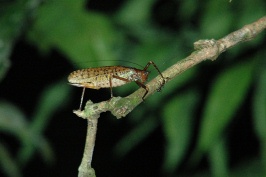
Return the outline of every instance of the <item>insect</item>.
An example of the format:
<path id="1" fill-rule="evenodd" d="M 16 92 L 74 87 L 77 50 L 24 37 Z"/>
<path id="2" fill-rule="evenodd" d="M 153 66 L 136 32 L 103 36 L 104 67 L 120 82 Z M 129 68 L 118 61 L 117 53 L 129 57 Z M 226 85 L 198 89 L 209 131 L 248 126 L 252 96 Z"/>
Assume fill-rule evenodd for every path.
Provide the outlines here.
<path id="1" fill-rule="evenodd" d="M 165 83 L 165 79 L 160 71 L 153 61 L 149 61 L 146 66 L 142 70 L 131 67 L 119 66 L 107 66 L 94 68 L 90 68 L 73 71 L 68 77 L 68 81 L 71 85 L 79 87 L 83 87 L 83 89 L 79 110 L 81 110 L 85 89 L 86 88 L 96 89 L 105 88 L 110 88 L 111 94 L 111 98 L 113 97 L 112 88 L 115 87 L 121 86 L 123 85 L 134 81 L 137 85 L 145 89 L 146 91 L 141 99 L 145 100 L 144 99 L 147 94 L 149 90 L 150 89 L 146 86 L 144 84 L 148 78 L 150 72 L 146 70 L 148 69 L 150 65 L 153 65 L 154 67 L 158 72 L 162 78 L 163 80 L 161 84 L 161 86 L 157 91 L 160 91 L 161 88 Z"/>

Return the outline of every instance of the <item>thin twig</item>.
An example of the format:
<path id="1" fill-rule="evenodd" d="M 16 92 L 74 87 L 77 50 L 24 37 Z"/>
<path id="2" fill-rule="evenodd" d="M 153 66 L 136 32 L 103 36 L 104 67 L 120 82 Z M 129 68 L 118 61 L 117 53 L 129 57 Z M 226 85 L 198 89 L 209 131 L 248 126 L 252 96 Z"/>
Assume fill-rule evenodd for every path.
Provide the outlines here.
<path id="1" fill-rule="evenodd" d="M 98 118 L 100 117 L 91 117 L 87 118 L 88 123 L 87 130 L 86 141 L 84 150 L 83 155 L 82 161 L 80 165 L 78 170 L 79 172 L 78 177 L 96 177 L 95 171 L 94 170 L 91 166 L 91 165 L 93 154 L 95 143 L 97 130 Z M 89 106 L 93 103 L 88 101 L 85 106 Z M 76 111 L 75 114 L 82 114 L 82 112 L 78 111 Z"/>

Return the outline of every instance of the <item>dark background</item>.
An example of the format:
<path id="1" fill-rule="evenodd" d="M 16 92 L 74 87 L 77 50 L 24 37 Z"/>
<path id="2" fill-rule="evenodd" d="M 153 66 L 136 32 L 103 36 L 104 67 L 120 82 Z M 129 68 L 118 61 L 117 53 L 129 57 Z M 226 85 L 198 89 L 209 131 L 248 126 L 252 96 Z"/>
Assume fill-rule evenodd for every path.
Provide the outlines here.
<path id="1" fill-rule="evenodd" d="M 216 77 L 228 67 L 237 65 L 243 61 L 250 61 L 258 53 L 265 56 L 262 51 L 265 45 L 265 33 L 264 36 L 257 36 L 262 39 L 249 45 L 245 43 L 243 48 L 230 53 L 224 53 L 217 61 L 200 64 L 196 73 L 182 85 L 170 92 L 164 91 L 154 94 L 158 102 L 148 101 L 143 103 L 127 117 L 118 120 L 108 112 L 101 114 L 99 121 L 94 156 L 92 164 L 97 176 L 178 176 L 216 176 L 206 153 L 195 165 L 190 165 L 190 159 L 197 143 L 202 123 L 201 115 L 208 100 L 207 98 Z M 79 60 L 70 59 L 72 56 L 59 46 L 52 46 L 48 52 L 29 39 L 29 33 L 34 27 L 36 16 L 27 15 L 26 20 L 18 35 L 13 40 L 9 60 L 11 65 L 0 84 L 0 99 L 13 104 L 21 110 L 30 124 L 43 92 L 50 86 L 61 80 L 71 89 L 63 104 L 55 110 L 44 128 L 43 135 L 48 141 L 53 151 L 53 160 L 45 161 L 37 147 L 28 161 L 18 166 L 24 176 L 77 176 L 78 168 L 82 157 L 85 140 L 87 122 L 74 115 L 71 110 L 78 108 L 82 89 L 68 85 L 67 80 L 68 73 L 78 68 L 74 65 L 79 64 Z M 261 142 L 254 127 L 253 100 L 257 89 L 254 81 L 247 89 L 245 97 L 237 109 L 229 124 L 224 128 L 222 137 L 226 140 L 228 174 L 238 176 L 245 172 L 260 177 L 262 169 L 258 159 L 263 158 L 260 149 Z M 195 9 L 191 15 L 185 16 L 181 8 L 183 3 L 179 1 L 169 0 L 165 1 L 154 1 L 149 20 L 158 31 L 163 31 L 170 36 L 173 34 L 173 38 L 183 41 L 179 49 L 184 49 L 178 58 L 186 57 L 192 50 L 192 43 L 200 38 L 218 38 L 226 35 L 228 31 L 221 31 L 222 36 L 209 36 L 202 31 L 201 24 L 206 8 L 215 8 L 211 2 L 199 3 L 191 1 L 191 9 Z M 172 100 L 175 95 L 182 93 L 191 88 L 196 88 L 199 95 L 199 101 L 193 113 L 193 121 L 190 140 L 178 165 L 171 171 L 163 171 L 163 166 L 167 144 L 167 135 L 164 130 L 164 126 L 161 121 L 163 106 Z M 120 157 L 115 153 L 114 147 L 136 126 L 142 123 L 134 118 L 134 113 L 142 115 L 144 120 L 151 115 L 160 123 L 124 156 Z M 92 0 L 85 3 L 84 9 L 89 12 L 96 12 L 105 16 L 114 17 L 117 12 L 122 9 L 128 1 L 106 0 L 96 1 Z M 110 22 L 118 29 L 125 33 L 122 44 L 129 44 L 118 51 L 140 45 L 145 40 L 138 36 L 138 32 L 130 32 L 129 27 L 124 26 L 115 18 L 109 18 Z M 8 150 L 11 155 L 15 160 L 21 146 L 20 140 L 7 131 L 0 131 L 0 141 Z M 85 99 L 90 99 L 97 103 L 110 98 L 110 89 L 103 89 L 97 90 L 87 89 Z M 239 16 L 244 15 L 249 17 L 248 11 L 243 11 L 236 9 L 238 3 L 233 1 L 232 4 L 226 2 L 234 15 Z M 167 58 L 174 55 L 170 54 L 159 59 L 160 68 L 167 68 L 170 63 L 175 63 L 174 59 Z M 196 33 L 187 34 L 187 41 L 185 35 L 177 36 L 189 27 Z M 121 58 L 127 57 L 131 58 L 130 54 L 136 52 L 142 53 L 133 47 L 134 51 L 126 51 Z M 240 19 L 247 25 L 261 16 L 254 18 Z M 232 22 L 229 31 L 237 30 L 242 25 L 236 26 Z M 143 65 L 153 58 L 148 58 L 145 62 L 140 58 L 136 63 Z M 4 5 L 8 6 L 15 2 L 0 1 Z M 137 87 L 132 86 L 125 95 L 134 91 Z M 116 96 L 124 88 L 115 88 Z M 45 6 L 48 1 L 43 1 L 37 8 Z M 221 8 L 220 15 L 227 15 Z M 0 176 L 6 176 L 4 172 L 0 172 Z M 134 141 L 129 138 L 129 142 Z"/>

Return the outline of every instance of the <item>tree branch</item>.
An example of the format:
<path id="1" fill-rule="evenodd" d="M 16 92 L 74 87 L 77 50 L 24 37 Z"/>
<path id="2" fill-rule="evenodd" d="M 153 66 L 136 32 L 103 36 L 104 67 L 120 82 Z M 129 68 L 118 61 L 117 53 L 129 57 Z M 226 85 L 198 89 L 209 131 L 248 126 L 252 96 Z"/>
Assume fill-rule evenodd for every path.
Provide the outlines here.
<path id="1" fill-rule="evenodd" d="M 166 79 L 165 84 L 171 80 L 185 71 L 203 61 L 209 59 L 213 61 L 223 52 L 241 42 L 245 42 L 254 38 L 266 28 L 266 16 L 265 16 L 255 22 L 245 26 L 242 28 L 218 40 L 200 40 L 194 43 L 194 47 L 196 51 L 187 57 L 165 70 L 162 74 Z M 119 97 L 114 97 L 110 100 L 97 103 L 91 104 L 92 102 L 86 105 L 84 111 L 73 111 L 76 115 L 83 118 L 99 116 L 103 112 L 110 111 L 115 117 L 120 118 L 124 117 L 134 109 L 138 105 L 143 101 L 142 96 L 145 90 L 141 88 L 125 98 Z M 145 98 L 153 94 L 157 89 L 161 88 L 162 78 L 158 76 L 145 85 L 149 88 L 149 91 Z"/>
<path id="2" fill-rule="evenodd" d="M 86 141 L 83 157 L 81 164 L 79 168 L 79 177 L 95 177 L 95 173 L 91 165 L 92 158 L 97 128 L 97 123 L 100 113 L 104 112 L 109 111 L 118 118 L 124 117 L 134 109 L 138 105 L 143 101 L 142 98 L 145 90 L 142 87 L 135 92 L 128 96 L 124 98 L 118 97 L 114 97 L 110 100 L 97 103 L 93 103 L 89 100 L 86 104 L 84 111 L 79 110 L 73 111 L 76 115 L 83 118 L 88 120 L 87 136 Z M 209 59 L 213 61 L 222 53 L 241 42 L 244 42 L 252 39 L 264 30 L 266 29 L 266 16 L 262 18 L 251 24 L 247 25 L 240 29 L 218 40 L 200 40 L 194 43 L 194 47 L 196 51 L 184 59 L 178 62 L 161 73 L 166 78 L 165 83 L 167 83 L 175 77 L 179 75 L 190 68 L 205 60 Z M 152 94 L 161 87 L 163 81 L 162 80 L 161 76 L 158 76 L 145 85 L 149 88 L 149 91 L 145 98 L 146 98 Z"/>
<path id="3" fill-rule="evenodd" d="M 98 118 L 100 117 L 87 117 L 88 124 L 87 129 L 86 141 L 83 156 L 82 161 L 80 165 L 78 170 L 79 172 L 78 177 L 96 177 L 95 171 L 94 170 L 91 166 L 91 165 L 93 154 L 95 143 L 97 130 Z M 92 102 L 88 101 L 87 104 L 92 104 Z"/>

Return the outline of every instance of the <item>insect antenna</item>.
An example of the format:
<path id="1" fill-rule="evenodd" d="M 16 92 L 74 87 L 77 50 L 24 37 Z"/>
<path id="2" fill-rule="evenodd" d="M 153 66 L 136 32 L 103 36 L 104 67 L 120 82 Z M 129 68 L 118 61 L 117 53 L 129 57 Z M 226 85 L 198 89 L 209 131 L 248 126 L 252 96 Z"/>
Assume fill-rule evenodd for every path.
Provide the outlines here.
<path id="1" fill-rule="evenodd" d="M 86 64 L 91 63 L 97 63 L 97 65 L 99 65 L 103 66 L 103 65 L 99 63 L 104 62 L 113 62 L 128 63 L 133 64 L 141 68 L 145 68 L 143 66 L 134 62 L 126 60 L 122 60 L 116 59 L 118 60 L 100 60 L 86 61 L 74 62 L 73 64 L 74 66 L 79 68 L 83 65 L 84 68 L 87 67 Z M 116 64 L 111 63 L 113 64 L 104 64 L 104 66 L 108 66 L 108 65 L 112 66 Z M 118 63 L 117 65 L 119 65 Z M 93 67 L 95 67 L 94 65 Z"/>

